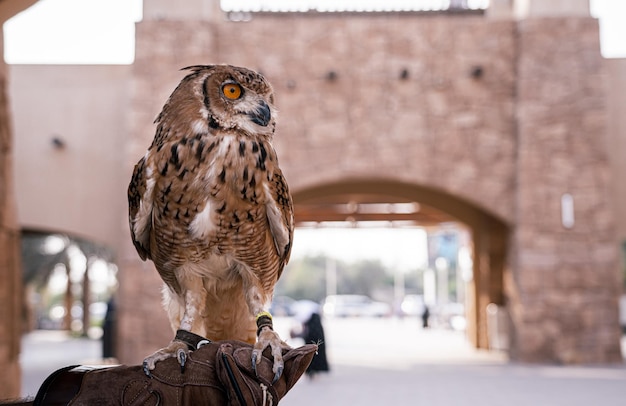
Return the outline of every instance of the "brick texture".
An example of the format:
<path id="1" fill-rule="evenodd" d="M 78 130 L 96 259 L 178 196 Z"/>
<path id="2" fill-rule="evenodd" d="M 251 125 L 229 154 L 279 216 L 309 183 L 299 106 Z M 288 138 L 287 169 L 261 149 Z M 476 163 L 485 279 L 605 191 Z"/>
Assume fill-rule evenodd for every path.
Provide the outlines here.
<path id="1" fill-rule="evenodd" d="M 616 321 L 621 284 L 617 268 L 616 232 L 609 197 L 610 180 L 606 149 L 606 102 L 603 64 L 599 52 L 598 23 L 591 19 L 571 19 L 543 20 L 524 20 L 519 26 L 518 98 L 517 103 L 519 135 L 518 209 L 514 236 L 515 254 L 514 272 L 517 278 L 514 296 L 519 299 L 511 305 L 515 331 L 514 357 L 524 360 L 569 363 L 607 362 L 620 360 L 619 338 L 620 334 Z M 561 225 L 560 198 L 563 193 L 572 194 L 574 201 L 575 226 L 568 230 Z"/>
<path id="2" fill-rule="evenodd" d="M 20 257 L 21 252 L 19 248 L 20 237 L 16 217 L 13 186 L 12 163 L 12 138 L 7 96 L 6 71 L 5 63 L 0 63 L 0 370 L 2 374 L 0 381 L 0 399 L 19 396 L 21 376 L 19 362 L 19 352 L 21 332 L 22 296 Z"/>
<path id="3" fill-rule="evenodd" d="M 154 134 L 153 120 L 184 73 L 177 70 L 192 64 L 229 63 L 261 70 L 274 85 L 280 115 L 275 142 L 281 163 L 293 192 L 348 179 L 402 182 L 441 191 L 459 199 L 506 224 L 512 237 L 506 267 L 506 301 L 512 321 L 512 358 L 524 361 L 603 362 L 620 360 L 617 320 L 618 278 L 616 241 L 608 191 L 609 173 L 604 141 L 606 135 L 602 61 L 599 53 L 597 21 L 590 19 L 537 19 L 519 22 L 490 20 L 479 16 L 353 15 L 281 15 L 258 16 L 249 22 L 145 21 L 138 23 L 130 138 L 128 145 L 129 169 L 143 155 Z M 147 354 L 168 342 L 173 336 L 159 303 L 160 281 L 150 262 L 142 265 L 127 237 L 120 254 L 121 343 L 120 358 L 125 362 L 139 362 Z M 560 196 L 565 192 L 574 195 L 576 226 L 565 230 L 560 223 Z"/>

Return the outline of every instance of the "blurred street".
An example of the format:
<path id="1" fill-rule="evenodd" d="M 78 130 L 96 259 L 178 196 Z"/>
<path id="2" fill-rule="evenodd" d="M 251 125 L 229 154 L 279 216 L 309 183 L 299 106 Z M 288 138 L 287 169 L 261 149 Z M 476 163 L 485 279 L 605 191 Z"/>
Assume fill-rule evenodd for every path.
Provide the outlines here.
<path id="1" fill-rule="evenodd" d="M 100 362 L 102 344 L 100 340 L 94 340 L 86 338 L 72 338 L 66 331 L 46 330 L 36 330 L 22 337 L 22 344 L 20 358 L 22 369 L 22 396 L 34 396 L 44 379 L 52 372 L 62 367 L 75 364 L 96 364 Z"/>
<path id="2" fill-rule="evenodd" d="M 472 405 L 479 404 L 487 406 L 568 405 L 617 405 L 626 403 L 626 365 L 564 367 L 548 365 L 526 365 L 509 363 L 503 354 L 474 350 L 466 343 L 463 333 L 446 330 L 423 330 L 416 319 L 324 319 L 331 372 L 311 380 L 305 375 L 279 404 L 288 406 L 329 405 L 389 405 Z M 64 332 L 50 331 L 36 331 L 24 337 L 21 357 L 23 372 L 23 395 L 34 395 L 42 380 L 56 368 L 76 363 L 98 363 L 101 351 L 101 341 L 85 339 L 70 339 Z M 292 319 L 276 318 L 275 327 L 283 337 L 289 337 L 289 330 L 296 325 Z M 302 341 L 290 340 L 291 345 L 300 345 Z"/>

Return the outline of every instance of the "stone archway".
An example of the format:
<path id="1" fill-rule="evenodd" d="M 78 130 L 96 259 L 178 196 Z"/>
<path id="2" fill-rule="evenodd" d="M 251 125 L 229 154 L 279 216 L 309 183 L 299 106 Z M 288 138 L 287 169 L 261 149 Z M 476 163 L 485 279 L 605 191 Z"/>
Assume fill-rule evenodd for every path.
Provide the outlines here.
<path id="1" fill-rule="evenodd" d="M 300 190 L 293 193 L 296 224 L 324 221 L 375 221 L 406 222 L 421 225 L 431 225 L 450 221 L 461 222 L 471 230 L 473 242 L 473 277 L 467 288 L 468 296 L 468 338 L 477 348 L 490 348 L 487 326 L 487 306 L 491 303 L 505 306 L 504 282 L 509 234 L 509 226 L 495 216 L 463 199 L 440 190 L 415 184 L 385 179 L 345 179 Z M 416 210 L 399 212 L 391 210 L 384 210 L 384 204 L 417 204 Z M 379 205 L 383 207 L 382 211 L 370 210 L 361 213 L 357 208 L 360 204 Z"/>
<path id="2" fill-rule="evenodd" d="M 323 184 L 336 185 L 337 193 L 365 178 L 379 192 L 392 196 L 401 189 L 426 206 L 434 207 L 468 225 L 473 232 L 474 256 L 475 327 L 471 339 L 479 347 L 488 347 L 485 308 L 489 302 L 505 304 L 510 317 L 510 358 L 526 362 L 613 362 L 621 360 L 617 305 L 621 291 L 613 213 L 609 196 L 610 174 L 606 155 L 604 79 L 595 19 L 579 17 L 535 18 L 524 20 L 390 14 L 357 14 L 344 18 L 334 14 L 262 13 L 244 25 L 249 36 L 271 44 L 276 53 L 268 53 L 254 41 L 238 41 L 243 25 L 225 21 L 191 21 L 148 18 L 137 25 L 137 57 L 133 67 L 132 124 L 128 151 L 134 162 L 153 137 L 152 119 L 182 75 L 178 68 L 205 62 L 226 62 L 258 69 L 273 83 L 281 116 L 275 143 L 282 167 L 298 203 Z M 120 260 L 125 271 L 120 311 L 127 344 L 121 361 L 137 360 L 135 354 L 170 338 L 134 337 L 136 331 L 154 331 L 155 323 L 142 315 L 154 315 L 154 305 L 159 302 L 157 275 L 140 272 L 151 265 L 139 263 L 125 228 L 120 243 Z M 576 225 L 562 223 L 562 195 L 570 195 Z"/>

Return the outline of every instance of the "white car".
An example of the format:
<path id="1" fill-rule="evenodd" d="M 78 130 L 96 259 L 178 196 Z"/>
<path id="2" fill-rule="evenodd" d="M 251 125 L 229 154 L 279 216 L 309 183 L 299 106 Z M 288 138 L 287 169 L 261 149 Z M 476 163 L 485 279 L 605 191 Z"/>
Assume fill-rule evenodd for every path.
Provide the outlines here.
<path id="1" fill-rule="evenodd" d="M 408 316 L 420 316 L 424 313 L 425 305 L 424 300 L 422 295 L 415 295 L 411 294 L 405 296 L 401 304 L 401 310 L 403 315 Z"/>
<path id="2" fill-rule="evenodd" d="M 390 315 L 392 310 L 390 305 L 386 303 L 374 301 L 366 295 L 331 295 L 325 299 L 323 307 L 323 314 L 332 317 L 382 317 Z"/>

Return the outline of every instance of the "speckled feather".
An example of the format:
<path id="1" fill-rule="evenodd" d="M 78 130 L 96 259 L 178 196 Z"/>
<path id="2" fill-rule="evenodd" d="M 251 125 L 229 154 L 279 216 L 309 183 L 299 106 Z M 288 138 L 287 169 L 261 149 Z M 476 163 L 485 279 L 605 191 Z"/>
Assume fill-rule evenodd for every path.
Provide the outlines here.
<path id="1" fill-rule="evenodd" d="M 156 120 L 157 128 L 155 137 L 145 156 L 136 165 L 128 191 L 130 230 L 136 249 L 142 259 L 151 259 L 169 291 L 165 304 L 179 300 L 181 304 L 168 309 L 173 329 L 186 320 L 186 293 L 191 290 L 202 296 L 199 312 L 202 320 L 190 322 L 190 329 L 199 334 L 214 334 L 213 339 L 238 339 L 250 341 L 250 331 L 254 331 L 253 312 L 259 310 L 257 302 L 269 303 L 276 282 L 289 258 L 293 233 L 293 207 L 287 184 L 278 165 L 276 153 L 271 143 L 275 125 L 272 88 L 262 76 L 250 70 L 226 65 L 190 67 L 191 73 L 185 77 L 171 95 Z M 241 98 L 233 102 L 221 93 L 224 83 L 237 83 L 244 89 Z M 250 119 L 264 113 L 259 106 L 267 106 L 272 119 L 264 126 Z M 240 327 L 228 326 L 230 316 L 242 318 Z"/>

